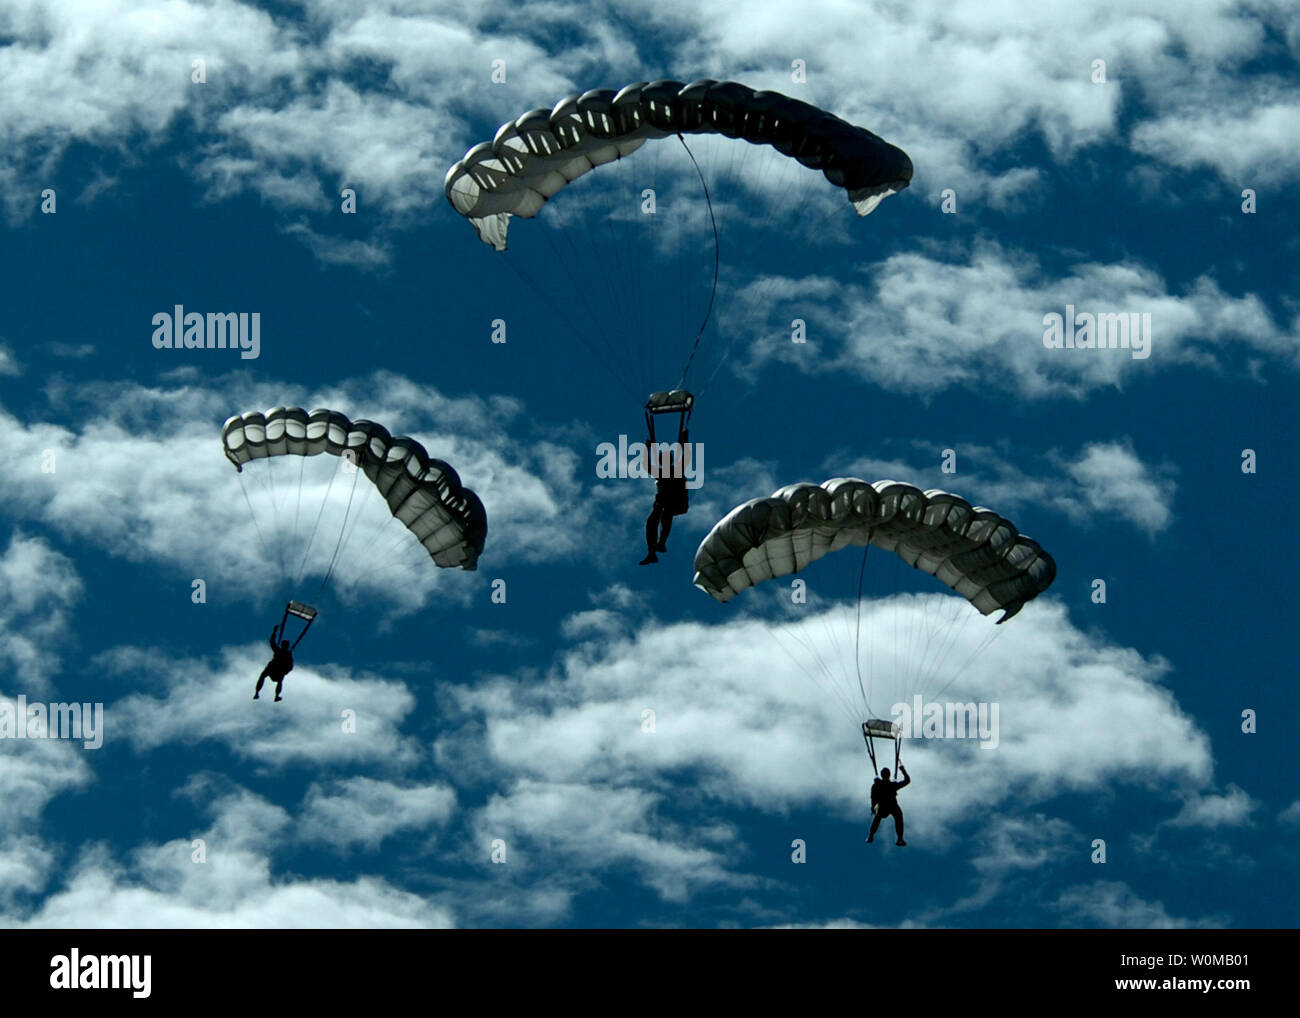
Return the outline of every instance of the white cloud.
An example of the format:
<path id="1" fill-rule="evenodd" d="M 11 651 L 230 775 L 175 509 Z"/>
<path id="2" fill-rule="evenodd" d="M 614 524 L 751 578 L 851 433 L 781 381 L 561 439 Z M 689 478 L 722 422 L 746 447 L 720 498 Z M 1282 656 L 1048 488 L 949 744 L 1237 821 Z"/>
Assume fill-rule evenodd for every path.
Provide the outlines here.
<path id="1" fill-rule="evenodd" d="M 1151 535 L 1167 528 L 1172 519 L 1171 505 L 1175 484 L 1168 478 L 1169 468 L 1154 472 L 1140 460 L 1129 442 L 1092 443 L 1083 449 L 1077 459 L 1064 466 L 1078 486 L 1088 512 L 1102 512 L 1111 517 L 1126 518 Z"/>
<path id="2" fill-rule="evenodd" d="M 87 754 L 79 743 L 48 740 L 29 740 L 20 742 L 0 741 L 0 784 L 4 789 L 5 808 L 0 814 L 0 904 L 9 905 L 16 900 L 39 891 L 54 872 L 60 853 L 58 846 L 48 842 L 39 835 L 44 810 L 53 800 L 67 792 L 83 789 L 93 782 L 93 754 Z M 12 707 L 13 701 L 1 696 L 0 701 Z"/>
<path id="3" fill-rule="evenodd" d="M 1173 167 L 1212 165 L 1237 185 L 1248 171 L 1271 183 L 1294 177 L 1295 87 L 1280 77 L 1240 75 L 1241 67 L 1268 51 L 1272 30 L 1300 31 L 1280 10 L 1246 10 L 1228 0 L 1201 3 L 1195 17 L 1174 17 L 1162 0 L 1115 0 L 1082 8 L 1063 0 L 1024 10 L 945 0 L 909 4 L 905 12 L 819 0 L 795 7 L 773 0 L 737 7 L 720 1 L 687 4 L 625 2 L 614 16 L 569 3 L 523 9 L 506 1 L 444 4 L 429 12 L 405 5 L 316 3 L 305 25 L 243 4 L 27 2 L 9 4 L 5 29 L 20 43 L 5 50 L 7 93 L 0 110 L 12 137 L 0 164 L 6 194 L 30 196 L 30 180 L 52 176 L 67 146 L 81 141 L 130 159 L 142 136 L 159 145 L 182 117 L 195 122 L 206 144 L 185 160 L 217 196 L 250 189 L 290 213 L 335 206 L 340 187 L 353 186 L 384 218 L 377 231 L 440 206 L 442 173 L 462 151 L 507 118 L 588 87 L 663 76 L 729 76 L 803 97 L 906 147 L 917 165 L 916 192 L 926 198 L 955 187 L 968 208 L 1040 199 L 1055 176 L 1002 158 L 1025 137 L 1041 139 L 1059 165 L 1074 165 L 1091 146 L 1111 144 Z M 1145 100 L 1127 139 L 1121 117 L 1136 93 Z M 191 84 L 188 71 L 195 57 L 208 62 L 208 84 Z M 807 61 L 807 82 L 791 80 L 792 59 Z M 1106 60 L 1107 82 L 1092 81 L 1092 60 Z M 489 79 L 496 60 L 508 70 L 503 84 Z M 657 40 L 654 54 L 641 52 L 647 32 Z M 1070 44 L 1043 50 L 1046 34 Z M 30 214 L 29 196 L 10 213 Z M 934 74 L 936 52 L 942 52 L 944 74 Z"/>
<path id="4" fill-rule="evenodd" d="M 1169 528 L 1174 521 L 1173 504 L 1177 491 L 1174 466 L 1169 462 L 1146 463 L 1134 448 L 1131 438 L 1090 443 L 1071 455 L 1054 450 L 1038 459 L 1023 451 L 1009 452 L 1005 447 L 962 443 L 956 447 L 959 477 L 942 473 L 943 445 L 928 442 L 882 443 L 883 450 L 900 449 L 898 455 L 846 459 L 839 451 L 827 455 L 822 472 L 829 476 L 856 476 L 873 481 L 888 478 L 906 481 L 922 488 L 956 489 L 956 493 L 1014 519 L 1016 512 L 1052 510 L 1085 527 L 1104 520 L 1108 526 L 1123 519 L 1151 536 Z"/>
<path id="5" fill-rule="evenodd" d="M 21 44 L 5 47 L 3 71 L 7 86 L 0 102 L 0 117 L 8 127 L 7 155 L 0 163 L 0 181 L 14 215 L 31 212 L 33 181 L 54 184 L 59 161 L 68 146 L 80 142 L 108 149 L 128 158 L 139 151 L 141 137 L 158 141 L 183 111 L 201 117 L 207 103 L 269 88 L 273 81 L 293 78 L 301 69 L 293 34 L 275 25 L 271 16 L 249 5 L 222 0 L 209 3 L 175 2 L 16 2 L 5 7 L 3 30 Z M 208 85 L 190 82 L 191 62 L 197 58 L 207 61 Z"/>
<path id="6" fill-rule="evenodd" d="M 1266 185 L 1283 186 L 1296 175 L 1294 140 L 1300 133 L 1300 97 L 1294 91 L 1269 94 L 1271 89 L 1246 86 L 1251 98 L 1235 108 L 1198 109 L 1190 108 L 1174 111 L 1155 120 L 1137 125 L 1133 133 L 1133 147 L 1139 152 L 1176 168 L 1191 169 L 1207 166 L 1238 188 Z"/>
<path id="7" fill-rule="evenodd" d="M 741 852 L 732 831 L 723 832 L 721 846 L 704 845 L 700 834 L 662 813 L 663 796 L 636 788 L 614 788 L 521 779 L 504 794 L 494 795 L 474 819 L 475 842 L 484 853 L 495 838 L 506 841 L 507 865 L 522 866 L 533 872 L 591 871 L 629 867 L 666 901 L 682 903 L 704 887 L 750 885 L 754 880 L 730 872 L 728 865 Z"/>
<path id="8" fill-rule="evenodd" d="M 48 691 L 50 679 L 60 670 L 62 657 L 75 633 L 70 624 L 74 607 L 83 594 L 83 583 L 72 561 L 54 549 L 45 540 L 14 534 L 0 558 L 0 666 L 11 669 L 14 676 L 5 683 L 30 696 Z"/>
<path id="9" fill-rule="evenodd" d="M 1192 920 L 1170 916 L 1163 903 L 1144 900 L 1123 883 L 1112 881 L 1097 881 L 1092 884 L 1075 887 L 1061 894 L 1056 904 L 1069 926 L 1087 923 L 1111 929 L 1215 928 L 1225 924 L 1219 919 Z"/>
<path id="10" fill-rule="evenodd" d="M 1227 295 L 1209 277 L 1194 281 L 1182 295 L 1171 292 L 1155 270 L 1133 263 L 1080 263 L 1060 278 L 1046 278 L 1033 258 L 983 243 L 966 255 L 897 254 L 872 267 L 870 287 L 820 278 L 755 281 L 739 293 L 731 328 L 772 338 L 755 346 L 747 372 L 770 360 L 814 374 L 852 374 L 888 390 L 930 397 L 955 388 L 971 387 L 995 395 L 1010 391 L 1028 399 L 1081 398 L 1101 388 L 1119 388 L 1153 371 L 1191 364 L 1216 373 L 1234 370 L 1233 361 L 1263 355 L 1292 368 L 1300 365 L 1300 335 L 1295 324 L 1277 324 L 1256 295 Z M 1151 314 L 1149 357 L 1135 357 L 1130 349 L 1047 349 L 1043 343 L 1045 314 L 1065 314 L 1067 304 L 1079 311 Z M 810 342 L 793 345 L 786 334 L 791 316 L 809 320 Z"/>
<path id="11" fill-rule="evenodd" d="M 212 826 L 194 836 L 203 839 L 205 859 L 197 862 L 190 836 L 135 849 L 129 862 L 120 862 L 102 845 L 87 846 L 69 872 L 65 884 L 43 899 L 29 915 L 8 918 L 7 925 L 34 928 L 140 928 L 421 928 L 454 926 L 453 916 L 444 908 L 371 875 L 349 880 L 299 879 L 275 874 L 275 863 L 290 820 L 283 810 L 243 790 L 225 793 L 211 804 Z M 200 781 L 190 787 L 198 795 L 209 783 Z"/>
<path id="12" fill-rule="evenodd" d="M 48 345 L 51 353 L 60 358 L 71 359 L 79 359 L 91 356 L 95 353 L 96 347 L 90 343 L 78 343 L 80 344 L 57 342 L 52 342 Z"/>
<path id="13" fill-rule="evenodd" d="M 1223 827 L 1252 826 L 1252 814 L 1261 805 L 1237 785 L 1230 785 L 1224 794 L 1205 793 L 1189 796 L 1179 814 L 1166 822 L 1170 827 L 1194 827 L 1209 830 Z"/>
<path id="14" fill-rule="evenodd" d="M 105 707 L 112 738 L 126 740 L 139 752 L 172 743 L 221 742 L 236 756 L 276 768 L 308 764 L 378 764 L 391 767 L 411 766 L 425 755 L 417 741 L 401 733 L 402 724 L 415 708 L 417 700 L 403 683 L 327 665 L 297 665 L 284 681 L 284 703 L 274 703 L 273 686 L 269 681 L 258 701 L 251 698 L 255 680 L 271 654 L 265 645 L 223 649 L 219 662 L 178 659 L 161 649 L 120 647 L 98 656 L 92 664 L 99 671 L 127 677 L 136 686 L 160 691 L 156 694 L 134 693 Z"/>
<path id="15" fill-rule="evenodd" d="M 635 636 L 582 643 L 565 654 L 551 675 L 482 681 L 447 698 L 446 717 L 459 731 L 439 740 L 439 761 L 487 758 L 499 780 L 513 783 L 476 822 L 483 837 L 524 838 L 529 863 L 544 855 L 552 867 L 575 852 L 592 867 L 634 860 L 647 882 L 666 897 L 744 875 L 744 851 L 715 852 L 687 838 L 668 851 L 644 839 L 664 821 L 655 818 L 661 797 L 671 797 L 678 809 L 743 808 L 775 813 L 811 808 L 866 822 L 866 794 L 870 776 L 856 723 L 842 716 L 823 684 L 811 680 L 821 659 L 835 669 L 845 642 L 826 635 L 844 624 L 844 615 L 813 608 L 795 640 L 773 640 L 774 623 L 743 616 L 721 625 L 639 623 Z M 942 851 L 960 824 L 1013 803 L 1031 806 L 1061 793 L 1108 789 L 1138 773 L 1142 784 L 1173 789 L 1206 784 L 1212 771 L 1208 741 L 1159 682 L 1167 666 L 1072 628 L 1059 605 L 1041 599 L 1028 607 L 963 673 L 943 699 L 999 701 L 1000 745 L 988 751 L 969 743 L 906 743 L 902 752 L 915 781 L 903 796 L 908 815 L 924 817 L 931 847 Z M 1070 832 L 1062 822 L 1049 816 L 992 831 L 998 840 L 980 854 L 989 867 L 1039 868 L 1060 857 Z M 964 661 L 984 637 L 979 620 L 955 642 L 949 661 Z M 870 628 L 862 651 L 888 679 L 892 659 L 888 636 L 872 650 Z M 666 883 L 670 865 L 708 875 L 685 883 Z M 655 713 L 652 732 L 643 722 L 647 708 Z M 674 779 L 685 772 L 693 776 L 687 789 Z M 904 616 L 920 603 L 899 601 Z"/>
<path id="16" fill-rule="evenodd" d="M 1071 854 L 1082 852 L 1089 844 L 1071 825 L 1062 820 L 1038 813 L 1022 816 L 997 816 L 978 834 L 978 854 L 971 861 L 986 876 L 997 876 L 1018 871 L 1036 870 L 1064 860 Z"/>
<path id="17" fill-rule="evenodd" d="M 456 793 L 449 785 L 404 786 L 364 777 L 353 777 L 326 785 L 315 784 L 308 790 L 298 822 L 298 833 L 304 840 L 320 842 L 345 850 L 357 847 L 374 850 L 387 838 L 397 833 L 445 825 L 455 809 Z"/>

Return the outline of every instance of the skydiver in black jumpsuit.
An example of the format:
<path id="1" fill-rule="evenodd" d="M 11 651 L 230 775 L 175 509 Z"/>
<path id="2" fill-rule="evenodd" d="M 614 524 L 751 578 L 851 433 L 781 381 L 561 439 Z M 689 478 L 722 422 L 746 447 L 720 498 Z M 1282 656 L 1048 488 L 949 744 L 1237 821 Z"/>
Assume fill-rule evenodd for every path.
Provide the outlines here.
<path id="1" fill-rule="evenodd" d="M 638 564 L 645 565 L 658 562 L 657 552 L 666 552 L 666 541 L 671 529 L 673 516 L 685 514 L 690 506 L 685 477 L 675 475 L 682 472 L 672 470 L 669 458 L 670 453 L 665 452 L 661 461 L 654 504 L 646 522 L 647 556 Z M 679 437 L 679 443 L 683 448 L 689 440 L 689 433 L 684 428 Z M 647 441 L 647 452 L 651 445 Z"/>
<path id="2" fill-rule="evenodd" d="M 277 646 L 276 641 L 277 629 L 273 628 L 269 642 L 274 656 L 267 664 L 258 678 L 253 699 L 259 698 L 261 689 L 266 678 L 270 677 L 276 682 L 275 699 L 276 703 L 282 699 L 281 692 L 284 677 L 294 668 L 291 645 L 288 641 L 284 640 Z"/>
<path id="3" fill-rule="evenodd" d="M 899 768 L 904 777 L 903 782 L 891 782 L 889 768 L 881 768 L 880 777 L 873 782 L 871 793 L 873 811 L 875 815 L 866 842 L 871 843 L 883 818 L 891 815 L 894 819 L 897 838 L 896 845 L 907 846 L 904 837 L 904 821 L 902 812 L 897 800 L 897 792 L 911 783 L 905 767 L 900 763 Z"/>

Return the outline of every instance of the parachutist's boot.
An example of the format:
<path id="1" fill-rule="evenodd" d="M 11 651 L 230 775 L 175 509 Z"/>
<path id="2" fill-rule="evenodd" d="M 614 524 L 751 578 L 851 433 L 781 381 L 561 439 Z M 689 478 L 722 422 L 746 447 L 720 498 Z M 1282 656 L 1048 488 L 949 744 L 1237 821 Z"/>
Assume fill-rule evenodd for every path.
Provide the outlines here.
<path id="1" fill-rule="evenodd" d="M 644 559 L 639 562 L 640 565 L 655 564 L 658 560 L 655 551 L 651 550 Z"/>
<path id="2" fill-rule="evenodd" d="M 666 543 L 662 541 L 657 545 L 656 551 L 666 553 Z"/>
<path id="3" fill-rule="evenodd" d="M 279 702 L 283 699 L 282 696 L 277 695 L 274 699 L 274 702 Z"/>

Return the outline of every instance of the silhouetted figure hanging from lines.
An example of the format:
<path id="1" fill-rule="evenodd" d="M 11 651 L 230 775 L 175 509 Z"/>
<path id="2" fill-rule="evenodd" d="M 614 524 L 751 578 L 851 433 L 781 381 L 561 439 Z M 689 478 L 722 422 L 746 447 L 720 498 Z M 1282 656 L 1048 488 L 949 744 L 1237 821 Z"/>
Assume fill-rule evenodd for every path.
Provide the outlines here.
<path id="1" fill-rule="evenodd" d="M 662 454 L 656 485 L 656 496 L 646 523 L 647 556 L 639 564 L 643 565 L 657 563 L 657 552 L 667 552 L 666 542 L 671 530 L 673 516 L 686 514 L 690 505 L 684 469 L 674 469 L 669 451 L 665 450 Z M 689 433 L 683 429 L 679 439 L 679 448 L 684 448 L 689 439 Z M 647 442 L 647 455 L 651 452 L 650 442 Z"/>
<path id="2" fill-rule="evenodd" d="M 896 845 L 907 846 L 904 837 L 904 818 L 897 800 L 898 791 L 910 784 L 910 777 L 901 762 L 898 767 L 905 779 L 901 782 L 890 781 L 890 772 L 888 768 L 881 768 L 880 777 L 873 782 L 871 793 L 872 810 L 875 815 L 866 842 L 872 842 L 883 818 L 887 816 L 893 816 L 897 838 Z"/>
<path id="3" fill-rule="evenodd" d="M 278 627 L 272 629 L 269 642 L 274 655 L 258 677 L 253 699 L 259 699 L 261 689 L 268 676 L 276 682 L 275 701 L 280 701 L 283 681 L 288 672 L 294 668 L 291 644 L 286 640 L 282 640 L 277 647 L 276 641 L 279 630 Z"/>
<path id="4" fill-rule="evenodd" d="M 294 664 L 292 652 L 306 635 L 318 614 L 315 608 L 293 600 L 287 603 L 281 623 L 272 629 L 269 642 L 273 653 L 272 659 L 267 664 L 258 678 L 253 699 L 259 699 L 261 688 L 268 677 L 276 681 L 276 690 L 275 701 L 280 701 L 283 681 L 288 672 L 293 670 Z M 284 638 L 286 625 L 291 616 L 306 622 L 295 641 L 291 644 Z"/>

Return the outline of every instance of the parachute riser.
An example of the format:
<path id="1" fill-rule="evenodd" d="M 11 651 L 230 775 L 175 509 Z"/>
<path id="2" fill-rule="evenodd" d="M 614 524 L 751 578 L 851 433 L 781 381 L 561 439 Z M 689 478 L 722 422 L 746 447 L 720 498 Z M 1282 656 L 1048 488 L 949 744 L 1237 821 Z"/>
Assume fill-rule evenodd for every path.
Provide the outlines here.
<path id="1" fill-rule="evenodd" d="M 681 132 L 677 132 L 677 137 L 695 169 L 704 193 L 714 240 L 714 258 L 713 275 L 708 305 L 694 340 L 690 354 L 683 369 L 677 388 L 681 389 L 685 384 L 705 331 L 709 323 L 716 298 L 720 271 L 720 246 L 718 226 L 707 181 L 701 168 Z"/>

